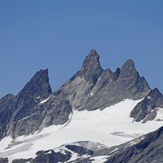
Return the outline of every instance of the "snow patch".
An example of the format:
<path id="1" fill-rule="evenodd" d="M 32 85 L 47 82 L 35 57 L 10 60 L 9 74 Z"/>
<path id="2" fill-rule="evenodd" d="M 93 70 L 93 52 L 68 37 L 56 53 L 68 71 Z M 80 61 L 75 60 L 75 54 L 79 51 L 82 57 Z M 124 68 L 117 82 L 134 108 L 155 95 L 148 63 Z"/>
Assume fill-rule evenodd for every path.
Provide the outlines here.
<path id="1" fill-rule="evenodd" d="M 106 161 L 107 161 L 108 156 L 99 156 L 91 158 L 95 160 L 92 160 L 92 163 L 102 163 Z"/>
<path id="2" fill-rule="evenodd" d="M 41 101 L 40 100 L 40 104 L 44 104 L 46 102 L 51 98 L 49 97 L 45 99 Z"/>
<path id="3" fill-rule="evenodd" d="M 155 118 L 155 121 L 163 121 L 163 108 L 157 108 L 157 114 Z"/>
<path id="4" fill-rule="evenodd" d="M 147 99 L 151 99 L 151 96 L 147 96 Z"/>
<path id="5" fill-rule="evenodd" d="M 13 140 L 10 136 L 3 138 L 0 142 L 0 151 L 2 151 L 8 147 L 9 145 Z"/>
<path id="6" fill-rule="evenodd" d="M 85 111 L 79 111 L 75 110 L 71 116 L 69 121 L 66 125 L 50 126 L 45 128 L 40 132 L 36 132 L 32 135 L 25 136 L 21 136 L 13 140 L 9 137 L 4 138 L 0 142 L 0 157 L 4 156 L 9 158 L 10 162 L 14 159 L 27 158 L 33 158 L 36 156 L 35 153 L 40 150 L 46 150 L 58 148 L 64 144 L 69 144 L 73 142 L 87 141 L 96 142 L 103 144 L 108 147 L 114 146 L 133 140 L 133 138 L 138 137 L 141 135 L 148 133 L 157 129 L 162 126 L 162 121 L 150 121 L 144 124 L 136 122 L 133 123 L 133 118 L 130 118 L 130 113 L 132 110 L 140 100 L 135 101 L 127 99 L 119 103 L 109 107 L 101 111 L 100 109 L 92 111 L 83 110 Z M 163 109 L 158 109 L 158 113 L 156 118 L 162 118 L 163 113 Z M 105 156 L 103 157 L 99 157 L 95 158 L 95 161 L 100 162 L 105 160 Z M 87 145 L 91 147 L 94 145 L 90 143 Z M 72 157 L 76 158 L 76 154 Z M 45 102 L 49 99 L 45 99 L 44 102 Z M 117 133 L 116 135 L 112 133 Z"/>

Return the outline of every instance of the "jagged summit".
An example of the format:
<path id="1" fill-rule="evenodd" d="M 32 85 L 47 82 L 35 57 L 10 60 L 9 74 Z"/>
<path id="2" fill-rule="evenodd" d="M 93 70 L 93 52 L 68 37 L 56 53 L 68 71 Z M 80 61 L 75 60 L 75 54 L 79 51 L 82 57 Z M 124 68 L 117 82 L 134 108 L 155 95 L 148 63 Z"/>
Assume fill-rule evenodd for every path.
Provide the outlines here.
<path id="1" fill-rule="evenodd" d="M 19 96 L 25 96 L 25 98 L 29 98 L 36 96 L 40 96 L 40 98 L 45 98 L 50 94 L 52 93 L 50 84 L 49 83 L 48 69 L 44 69 L 46 70 L 41 70 L 37 72 L 36 73 L 32 78 L 25 86 L 22 90 L 18 95 Z"/>
<path id="2" fill-rule="evenodd" d="M 74 110 L 90 110 L 103 109 L 107 106 L 109 106 L 117 103 L 124 99 L 140 99 L 146 96 L 150 91 L 150 89 L 144 77 L 140 77 L 139 74 L 135 68 L 134 63 L 130 58 L 121 68 L 117 68 L 116 72 L 112 72 L 109 68 L 105 70 L 102 69 L 99 60 L 99 56 L 94 48 L 86 57 L 83 63 L 81 70 L 79 71 L 55 93 L 57 94 L 61 94 L 63 98 L 68 98 Z"/>
<path id="3" fill-rule="evenodd" d="M 150 96 L 157 98 L 160 97 L 162 98 L 163 97 L 162 93 L 157 89 L 159 88 L 155 88 L 152 90 L 151 91 L 149 95 Z"/>
<path id="4" fill-rule="evenodd" d="M 80 76 L 85 78 L 88 81 L 92 81 L 90 82 L 96 83 L 97 80 L 101 74 L 103 70 L 101 67 L 99 60 L 99 56 L 96 51 L 97 50 L 92 49 L 94 50 L 91 50 L 89 54 L 86 57 L 84 61 L 81 69 L 79 74 Z"/>
<path id="5" fill-rule="evenodd" d="M 125 68 L 131 67 L 135 68 L 135 64 L 133 60 L 132 59 L 128 59 L 123 65 L 122 67 L 127 67 Z"/>
<path id="6" fill-rule="evenodd" d="M 41 97 L 39 98 L 45 98 L 50 94 L 52 93 L 50 84 L 49 83 L 48 69 L 44 69 L 46 70 L 41 70 L 37 72 L 36 73 L 32 78 L 25 86 L 20 92 L 18 95 L 19 96 L 26 98 L 30 98 L 36 96 L 34 97 L 39 96 Z"/>
<path id="7" fill-rule="evenodd" d="M 134 61 L 130 59 L 129 59 L 122 65 L 121 70 L 121 76 L 126 77 L 130 77 L 136 75 L 138 75 L 138 73 L 135 67 Z"/>
<path id="8" fill-rule="evenodd" d="M 102 67 L 100 66 L 99 57 L 99 56 L 96 51 L 97 50 L 92 49 L 94 50 L 91 50 L 90 52 L 86 57 L 83 63 L 82 69 L 88 68 L 88 67 L 92 66 L 92 68 L 96 66 L 98 67 Z"/>

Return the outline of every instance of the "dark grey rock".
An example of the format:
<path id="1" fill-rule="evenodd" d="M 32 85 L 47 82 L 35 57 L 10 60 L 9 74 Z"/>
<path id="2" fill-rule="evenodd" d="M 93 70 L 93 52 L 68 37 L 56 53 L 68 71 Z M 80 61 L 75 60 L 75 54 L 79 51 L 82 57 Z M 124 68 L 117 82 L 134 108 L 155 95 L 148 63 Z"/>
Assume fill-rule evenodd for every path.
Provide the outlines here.
<path id="1" fill-rule="evenodd" d="M 132 111 L 130 115 L 132 117 L 133 117 L 136 122 L 138 122 L 144 119 L 143 123 L 144 122 L 145 122 L 149 120 L 153 120 L 155 117 L 157 113 L 156 112 L 157 108 L 163 108 L 163 95 L 159 92 L 160 91 L 156 88 L 152 90 L 142 101 L 138 103 Z"/>
<path id="2" fill-rule="evenodd" d="M 59 152 L 55 152 L 52 150 L 49 150 L 45 151 L 40 151 L 35 154 L 37 155 L 35 159 L 34 159 L 29 163 L 55 163 L 64 162 L 68 161 L 71 157 L 71 153 L 69 152 L 65 152 L 65 154 L 63 154 Z"/>
<path id="3" fill-rule="evenodd" d="M 33 158 L 25 159 L 16 159 L 11 162 L 14 163 L 55 163 L 64 162 L 68 161 L 71 157 L 71 153 L 67 151 L 63 152 L 65 153 L 63 154 L 59 152 L 55 152 L 52 150 L 45 150 L 47 151 L 41 150 L 43 151 L 39 151 L 36 153 L 36 157 L 32 159 Z"/>
<path id="4" fill-rule="evenodd" d="M 32 158 L 28 159 L 15 159 L 11 162 L 14 163 L 30 163 L 32 160 Z"/>
<path id="5" fill-rule="evenodd" d="M 107 161 L 105 162 L 108 163 L 149 163 L 159 163 L 163 162 L 163 143 L 162 145 L 163 137 L 163 127 L 162 127 L 157 130 L 148 134 L 145 135 L 137 139 L 136 139 L 124 144 L 117 147 L 116 146 L 117 151 L 113 154 L 109 156 Z"/>
<path id="6" fill-rule="evenodd" d="M 12 115 L 13 114 L 15 110 L 14 103 L 14 96 L 10 94 L 7 95 L 0 100 L 0 139 L 1 139 L 6 136 L 7 132 L 7 127 L 9 122 L 10 122 Z"/>
<path id="7" fill-rule="evenodd" d="M 41 115 L 40 110 L 38 110 L 37 104 L 43 99 L 47 98 L 52 92 L 51 93 L 51 88 L 49 82 L 48 71 L 47 69 L 45 70 L 41 70 L 34 75 L 33 77 L 20 92 L 19 94 L 15 96 L 11 95 L 6 96 L 0 100 L 0 139 L 1 139 L 7 135 L 11 135 L 13 137 L 20 135 L 26 135 L 31 133 L 38 129 L 38 128 L 42 121 L 44 117 L 44 116 Z"/>
<path id="8" fill-rule="evenodd" d="M 21 135 L 25 135 L 29 134 L 38 129 L 39 125 L 40 125 L 43 118 L 40 114 L 40 112 L 37 107 L 37 104 L 43 99 L 47 98 L 52 92 L 51 93 L 51 88 L 49 82 L 48 71 L 47 69 L 45 70 L 41 70 L 36 73 L 33 77 L 25 86 L 20 92 L 17 96 L 14 97 L 14 105 L 13 103 L 14 111 L 8 125 L 8 136 L 9 134 L 13 137 Z"/>
<path id="9" fill-rule="evenodd" d="M 0 158 L 0 163 L 8 163 L 8 158 Z"/>
<path id="10" fill-rule="evenodd" d="M 104 71 L 101 76 L 104 76 L 106 78 L 100 77 L 98 81 L 97 80 L 97 85 L 95 85 L 92 91 L 92 95 L 87 103 L 86 107 L 88 110 L 92 110 L 100 108 L 100 109 L 104 109 L 105 107 L 110 106 L 119 102 L 125 99 L 134 99 L 134 100 L 143 98 L 144 97 L 150 92 L 150 89 L 144 77 L 140 77 L 134 66 L 134 65 L 133 61 L 129 60 L 120 68 L 117 68 L 116 72 L 111 73 L 111 71 L 108 72 L 108 76 L 105 76 L 106 71 Z M 103 83 L 102 86 L 99 87 L 99 83 Z"/>
<path id="11" fill-rule="evenodd" d="M 0 139 L 8 135 L 12 136 L 13 138 L 22 135 L 27 135 L 33 133 L 37 130 L 40 130 L 45 127 L 51 125 L 55 125 L 62 124 L 66 123 L 69 119 L 69 116 L 72 111 L 71 104 L 70 106 L 69 100 L 65 99 L 61 97 L 57 97 L 52 94 L 51 88 L 49 82 L 48 71 L 47 69 L 45 70 L 41 70 L 36 73 L 33 77 L 20 92 L 18 95 L 14 96 L 9 94 L 0 100 L 0 135 Z"/>
<path id="12" fill-rule="evenodd" d="M 52 99 L 55 97 L 51 97 L 52 100 L 47 103 L 46 105 L 42 105 L 41 108 L 46 110 L 46 113 L 42 122 L 39 128 L 40 130 L 51 125 L 60 125 L 64 124 L 69 121 L 69 116 L 72 112 L 72 109 L 70 104 L 68 100 L 64 99 Z M 48 107 L 47 108 L 47 109 L 44 108 Z"/>
<path id="13" fill-rule="evenodd" d="M 99 56 L 95 50 L 91 50 L 91 51 L 87 56 L 83 63 L 83 65 L 80 71 L 79 71 L 69 80 L 58 90 L 55 93 L 54 91 L 54 96 L 58 96 L 55 98 L 64 99 L 68 99 L 73 109 L 83 110 L 85 108 L 85 104 L 87 103 L 89 98 L 91 94 L 91 91 L 96 83 L 98 79 L 103 71 L 103 70 L 100 65 L 99 60 Z"/>
<path id="14" fill-rule="evenodd" d="M 85 155 L 93 155 L 94 151 L 88 149 L 81 146 L 73 145 L 66 145 L 65 147 L 70 150 L 76 153 L 80 156 Z"/>
<path id="15" fill-rule="evenodd" d="M 91 50 L 89 54 L 86 57 L 83 63 L 83 65 L 78 75 L 82 78 L 82 77 L 87 81 L 91 83 L 95 84 L 100 76 L 103 70 L 101 67 L 99 60 L 99 56 L 96 51 L 97 50 L 92 49 L 94 50 Z"/>
<path id="16" fill-rule="evenodd" d="M 43 99 L 47 98 L 52 92 L 51 93 L 51 88 L 49 82 L 48 71 L 47 69 L 45 70 L 41 70 L 34 75 L 33 77 L 26 85 L 22 90 L 16 97 L 16 106 L 18 111 L 15 117 L 17 119 L 15 120 L 19 120 L 23 117 L 24 117 L 28 116 L 31 111 L 35 105 Z"/>
<path id="17" fill-rule="evenodd" d="M 54 92 L 54 96 L 69 100 L 71 105 L 74 110 L 90 110 L 103 109 L 108 106 L 115 104 L 125 99 L 140 99 L 146 96 L 150 91 L 149 86 L 144 77 L 140 77 L 139 74 L 135 68 L 133 60 L 128 60 L 121 68 L 117 68 L 116 72 L 113 72 L 109 69 L 103 70 L 100 65 L 99 61 L 99 57 L 96 51 L 92 50 L 88 55 L 84 61 L 83 65 L 80 71 L 79 71 L 68 81 L 58 90 Z"/>

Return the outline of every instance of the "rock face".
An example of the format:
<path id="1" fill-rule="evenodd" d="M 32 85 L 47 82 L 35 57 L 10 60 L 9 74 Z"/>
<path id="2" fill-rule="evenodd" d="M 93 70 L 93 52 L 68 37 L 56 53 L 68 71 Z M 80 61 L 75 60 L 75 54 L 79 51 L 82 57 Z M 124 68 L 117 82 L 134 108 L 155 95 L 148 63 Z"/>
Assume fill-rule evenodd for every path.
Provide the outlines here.
<path id="1" fill-rule="evenodd" d="M 163 127 L 162 127 L 157 130 L 142 137 L 136 140 L 135 141 L 135 143 L 133 143 L 134 141 L 127 143 L 116 148 L 119 149 L 111 156 L 110 156 L 106 162 L 107 163 L 143 163 L 159 163 L 163 162 L 163 143 L 162 145 L 163 139 Z M 132 144 L 134 145 L 131 145 Z"/>
<path id="2" fill-rule="evenodd" d="M 45 127 L 52 125 L 66 124 L 70 120 L 73 110 L 88 110 L 103 109 L 108 106 L 115 104 L 125 99 L 139 99 L 143 98 L 148 95 L 151 90 L 150 89 L 144 77 L 140 77 L 139 74 L 135 68 L 133 60 L 128 60 L 121 68 L 117 68 L 116 72 L 112 72 L 109 68 L 105 70 L 102 69 L 99 60 L 99 56 L 94 48 L 86 57 L 84 61 L 81 69 L 69 80 L 60 88 L 52 94 L 51 88 L 49 83 L 48 70 L 41 70 L 36 73 L 33 77 L 25 86 L 16 96 L 11 95 L 7 95 L 0 100 L 0 139 L 8 135 L 12 136 L 13 138 L 22 135 L 27 135 L 33 133 L 37 130 L 41 130 Z M 133 112 L 130 116 L 136 116 L 135 119 L 141 119 L 138 115 Z"/>
<path id="3" fill-rule="evenodd" d="M 48 150 L 46 151 L 40 151 L 36 153 L 37 157 L 31 161 L 29 162 L 32 163 L 52 163 L 65 162 L 71 158 L 70 152 L 65 152 L 67 153 L 63 154 L 59 152 L 55 152 L 52 150 Z"/>
<path id="4" fill-rule="evenodd" d="M 14 96 L 10 94 L 7 95 L 0 100 L 0 139 L 1 139 L 6 136 L 7 130 L 8 129 L 7 126 L 9 123 L 11 119 L 12 115 L 14 111 Z"/>
<path id="5" fill-rule="evenodd" d="M 26 85 L 22 90 L 14 99 L 14 110 L 15 110 L 12 116 L 11 120 L 9 124 L 9 128 L 8 130 L 11 134 L 12 135 L 16 136 L 19 135 L 25 135 L 30 133 L 37 128 L 38 128 L 43 118 L 39 110 L 36 108 L 38 103 L 39 102 L 43 99 L 49 97 L 52 92 L 51 93 L 51 88 L 49 84 L 48 70 L 47 69 L 45 70 L 41 70 L 34 75 L 33 77 Z"/>
<path id="6" fill-rule="evenodd" d="M 79 71 L 67 82 L 56 92 L 54 94 L 63 98 L 67 98 L 70 102 L 73 109 L 78 110 L 88 110 L 103 109 L 108 106 L 115 104 L 125 99 L 140 99 L 146 96 L 150 91 L 150 89 L 144 77 L 140 77 L 138 73 L 135 68 L 133 60 L 128 60 L 121 68 L 117 68 L 116 72 L 113 72 L 109 69 L 103 70 L 100 65 L 99 60 L 99 56 L 95 50 L 92 50 L 88 55 L 84 61 L 81 70 Z"/>
<path id="7" fill-rule="evenodd" d="M 44 127 L 52 125 L 64 124 L 65 123 L 69 120 L 69 116 L 72 111 L 70 103 L 68 100 L 60 97 L 54 96 L 52 93 L 51 88 L 49 82 L 48 71 L 47 69 L 45 70 L 41 70 L 34 75 L 33 77 L 20 92 L 15 96 L 11 95 L 7 95 L 3 98 L 0 101 L 0 135 L 0 139 L 1 139 L 7 135 L 9 135 L 13 137 L 13 138 L 22 135 L 27 135 L 32 133 L 36 131 L 36 130 L 40 130 Z"/>
<path id="8" fill-rule="evenodd" d="M 96 84 L 97 81 L 101 74 L 103 70 L 101 67 L 99 60 L 99 56 L 96 51 L 96 50 L 93 49 L 87 56 L 83 63 L 83 65 L 81 69 L 78 74 L 82 79 L 82 76 L 85 80 L 91 84 L 92 82 L 92 84 Z"/>
<path id="9" fill-rule="evenodd" d="M 132 60 L 128 60 L 121 68 L 117 68 L 116 72 L 112 72 L 108 69 L 104 71 L 98 80 L 97 83 L 92 90 L 92 95 L 87 108 L 91 108 L 92 104 L 98 108 L 104 109 L 107 105 L 108 106 L 118 103 L 124 99 L 140 99 L 147 95 L 149 93 L 150 89 L 144 77 L 140 77 L 134 66 L 134 64 Z"/>
<path id="10" fill-rule="evenodd" d="M 0 158 L 0 163 L 8 163 L 8 159 L 6 158 Z"/>
<path id="11" fill-rule="evenodd" d="M 138 122 L 142 120 L 143 120 L 144 123 L 149 120 L 153 120 L 156 116 L 157 112 L 157 108 L 162 108 L 163 110 L 163 96 L 156 87 L 155 89 L 151 90 L 151 92 L 139 103 L 138 103 L 132 111 L 130 115 L 130 116 L 134 118 L 134 120 Z"/>

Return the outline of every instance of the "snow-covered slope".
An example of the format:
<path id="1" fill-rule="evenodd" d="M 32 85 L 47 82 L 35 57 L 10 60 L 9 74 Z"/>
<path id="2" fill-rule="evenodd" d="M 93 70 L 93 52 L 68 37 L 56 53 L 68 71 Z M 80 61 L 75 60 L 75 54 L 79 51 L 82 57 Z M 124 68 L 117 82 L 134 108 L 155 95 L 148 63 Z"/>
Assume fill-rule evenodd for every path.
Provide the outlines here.
<path id="1" fill-rule="evenodd" d="M 14 159 L 21 158 L 34 158 L 37 151 L 41 150 L 56 149 L 64 144 L 70 144 L 74 142 L 83 141 L 89 141 L 103 144 L 108 147 L 110 147 L 121 144 L 128 141 L 138 137 L 151 131 L 153 131 L 162 126 L 162 121 L 158 121 L 157 119 L 163 119 L 163 112 L 158 108 L 159 115 L 152 122 L 149 121 L 145 123 L 138 122 L 134 122 L 132 117 L 130 119 L 130 112 L 136 105 L 141 100 L 135 100 L 137 101 L 127 99 L 112 106 L 108 107 L 103 110 L 87 111 L 88 110 L 80 111 L 73 111 L 69 118 L 69 120 L 65 125 L 52 126 L 45 128 L 41 131 L 38 131 L 28 136 L 23 136 L 17 137 L 14 141 L 10 137 L 6 137 L 0 141 L 0 157 L 8 157 L 10 161 Z M 97 160 L 102 158 L 97 157 Z"/>

